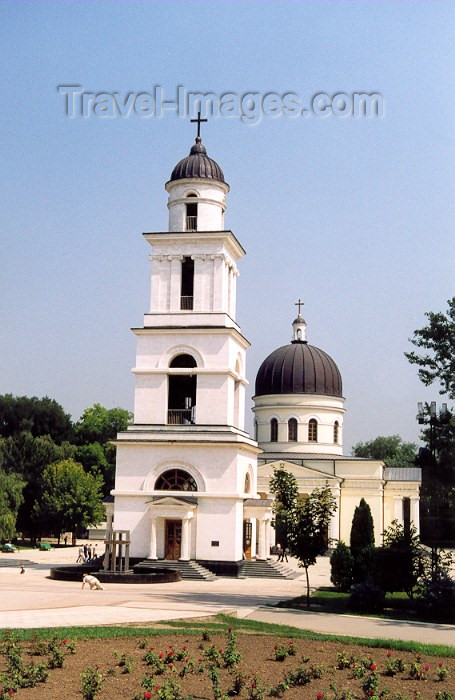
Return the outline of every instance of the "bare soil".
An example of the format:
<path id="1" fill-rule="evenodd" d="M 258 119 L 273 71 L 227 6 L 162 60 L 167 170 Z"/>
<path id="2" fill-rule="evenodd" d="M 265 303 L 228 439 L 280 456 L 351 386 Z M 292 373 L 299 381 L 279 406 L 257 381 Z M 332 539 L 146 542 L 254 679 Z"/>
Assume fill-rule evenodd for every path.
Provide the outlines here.
<path id="1" fill-rule="evenodd" d="M 323 666 L 322 677 L 302 687 L 291 688 L 283 694 L 286 699 L 316 699 L 318 693 L 323 693 L 330 700 L 348 690 L 357 698 L 367 698 L 362 688 L 362 680 L 352 678 L 352 669 L 337 670 L 337 655 L 342 653 L 345 657 L 366 658 L 376 665 L 379 676 L 379 691 L 388 690 L 390 700 L 400 699 L 425 700 L 433 699 L 438 691 L 448 691 L 455 699 L 455 660 L 423 656 L 419 661 L 423 667 L 428 664 L 427 680 L 411 680 L 408 669 L 391 678 L 383 675 L 386 664 L 393 659 L 401 658 L 408 666 L 416 660 L 416 655 L 408 652 L 390 651 L 333 642 L 323 642 L 294 639 L 296 654 L 280 662 L 275 659 L 275 646 L 288 646 L 290 640 L 271 636 L 248 635 L 238 634 L 237 647 L 242 656 L 237 670 L 246 675 L 246 685 L 237 697 L 250 698 L 252 674 L 256 673 L 268 696 L 271 686 L 275 685 L 289 672 L 301 667 L 307 669 L 314 665 Z M 105 679 L 101 690 L 96 697 L 102 700 L 144 698 L 144 690 L 140 682 L 150 670 L 142 658 L 148 650 L 165 654 L 171 646 L 176 652 L 186 646 L 190 657 L 201 667 L 205 651 L 213 644 L 218 649 L 224 649 L 227 642 L 225 634 L 210 634 L 210 640 L 202 640 L 202 636 L 168 635 L 153 637 L 125 638 L 76 641 L 76 654 L 65 653 L 64 668 L 51 670 L 47 681 L 32 688 L 19 689 L 14 696 L 24 700 L 29 698 L 81 700 L 81 673 L 88 667 L 98 666 Z M 212 700 L 213 692 L 207 671 L 188 674 L 181 678 L 179 674 L 184 662 L 176 661 L 170 669 L 168 665 L 164 674 L 156 677 L 156 685 L 161 687 L 167 678 L 173 678 L 180 684 L 183 696 L 201 700 Z M 47 655 L 32 657 L 33 643 L 22 643 L 24 661 L 38 663 L 47 659 Z M 226 693 L 232 688 L 233 674 L 221 667 L 219 672 L 222 691 Z M 132 668 L 128 674 L 119 662 L 123 653 L 132 658 Z M 448 670 L 448 677 L 441 682 L 437 680 L 438 665 L 441 661 Z M 0 671 L 5 671 L 5 658 L 0 656 Z"/>

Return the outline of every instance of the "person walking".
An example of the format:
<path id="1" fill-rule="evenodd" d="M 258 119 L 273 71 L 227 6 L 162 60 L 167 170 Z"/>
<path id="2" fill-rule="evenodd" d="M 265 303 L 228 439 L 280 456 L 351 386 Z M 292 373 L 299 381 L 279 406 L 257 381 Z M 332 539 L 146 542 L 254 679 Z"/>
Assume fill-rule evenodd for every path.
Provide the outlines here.
<path id="1" fill-rule="evenodd" d="M 81 545 L 79 548 L 78 552 L 78 556 L 76 562 L 77 563 L 83 563 L 84 561 L 84 547 Z"/>

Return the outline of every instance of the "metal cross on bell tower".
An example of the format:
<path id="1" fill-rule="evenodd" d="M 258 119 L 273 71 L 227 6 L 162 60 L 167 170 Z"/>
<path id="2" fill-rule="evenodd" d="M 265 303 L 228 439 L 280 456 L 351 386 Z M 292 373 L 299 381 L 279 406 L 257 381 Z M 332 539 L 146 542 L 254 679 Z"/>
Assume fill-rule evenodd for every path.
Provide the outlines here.
<path id="1" fill-rule="evenodd" d="M 299 299 L 297 303 L 294 304 L 297 306 L 298 306 L 298 316 L 302 315 L 301 314 L 301 306 L 305 305 L 304 304 L 304 302 Z"/>
<path id="2" fill-rule="evenodd" d="M 197 131 L 197 137 L 200 138 L 200 128 L 201 122 L 206 122 L 209 120 L 206 118 L 201 118 L 201 113 L 199 110 L 198 115 L 199 116 L 195 119 L 190 119 L 191 123 L 196 123 L 198 124 Z"/>

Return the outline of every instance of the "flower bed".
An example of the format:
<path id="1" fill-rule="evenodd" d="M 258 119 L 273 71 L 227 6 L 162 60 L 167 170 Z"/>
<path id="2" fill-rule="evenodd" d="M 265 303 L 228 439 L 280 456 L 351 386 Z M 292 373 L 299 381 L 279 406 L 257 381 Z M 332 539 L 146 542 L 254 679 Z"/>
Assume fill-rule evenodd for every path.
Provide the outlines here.
<path id="1" fill-rule="evenodd" d="M 234 629 L 226 627 L 223 634 L 205 631 L 198 635 L 166 635 L 131 638 L 124 637 L 99 640 L 58 640 L 17 643 L 12 638 L 1 644 L 0 671 L 0 698 L 45 698 L 50 700 L 63 697 L 67 700 L 120 698 L 124 700 L 174 700 L 191 698 L 202 700 L 231 697 L 250 699 L 271 697 L 304 698 L 311 700 L 378 700 L 383 697 L 392 700 L 450 700 L 455 697 L 455 660 L 333 642 L 313 641 L 252 634 L 236 635 Z"/>

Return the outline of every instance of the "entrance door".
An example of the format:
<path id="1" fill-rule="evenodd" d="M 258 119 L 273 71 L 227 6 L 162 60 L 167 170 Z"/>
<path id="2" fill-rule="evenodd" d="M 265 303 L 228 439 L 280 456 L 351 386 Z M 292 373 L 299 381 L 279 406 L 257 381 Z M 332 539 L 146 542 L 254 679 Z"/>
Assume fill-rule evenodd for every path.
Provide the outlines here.
<path id="1" fill-rule="evenodd" d="M 181 550 L 181 544 L 182 522 L 181 520 L 165 520 L 165 553 L 164 558 L 167 560 L 177 560 L 180 558 Z"/>
<path id="2" fill-rule="evenodd" d="M 251 553 L 252 531 L 252 523 L 250 522 L 244 521 L 243 526 L 243 549 L 244 555 L 247 560 L 251 560 Z"/>

